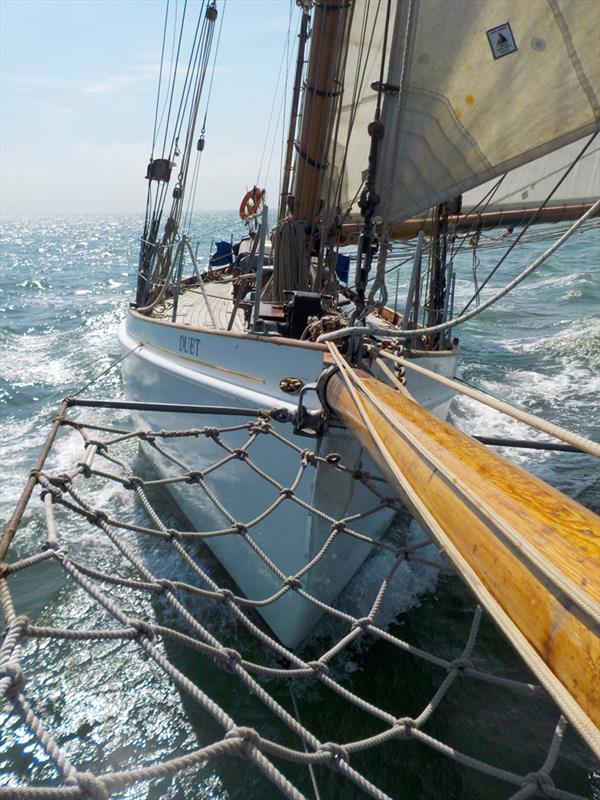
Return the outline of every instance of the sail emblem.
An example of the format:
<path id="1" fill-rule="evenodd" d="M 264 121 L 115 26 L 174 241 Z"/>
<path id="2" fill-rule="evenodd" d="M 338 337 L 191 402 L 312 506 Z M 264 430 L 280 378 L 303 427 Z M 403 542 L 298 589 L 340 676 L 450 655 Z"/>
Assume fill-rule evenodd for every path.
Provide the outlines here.
<path id="1" fill-rule="evenodd" d="M 510 24 L 506 22 L 487 31 L 486 33 L 492 52 L 494 59 L 498 59 L 511 53 L 515 52 L 517 48 Z"/>

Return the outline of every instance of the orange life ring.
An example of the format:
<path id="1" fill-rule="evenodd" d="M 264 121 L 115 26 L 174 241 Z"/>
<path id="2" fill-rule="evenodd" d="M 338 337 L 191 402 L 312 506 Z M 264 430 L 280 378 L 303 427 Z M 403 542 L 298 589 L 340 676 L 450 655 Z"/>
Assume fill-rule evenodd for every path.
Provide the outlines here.
<path id="1" fill-rule="evenodd" d="M 264 197 L 264 190 L 259 189 L 257 186 L 253 186 L 251 190 L 247 191 L 242 200 L 239 210 L 239 215 L 242 220 L 246 220 L 257 214 L 262 204 Z"/>

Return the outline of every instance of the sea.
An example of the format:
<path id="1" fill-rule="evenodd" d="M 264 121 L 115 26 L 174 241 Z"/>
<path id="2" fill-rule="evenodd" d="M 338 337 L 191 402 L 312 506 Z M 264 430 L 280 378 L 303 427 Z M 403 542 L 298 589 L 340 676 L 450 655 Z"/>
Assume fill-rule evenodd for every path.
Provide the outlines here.
<path id="1" fill-rule="evenodd" d="M 122 397 L 117 331 L 134 290 L 141 221 L 136 215 L 4 219 L 1 236 L 0 312 L 1 356 L 1 519 L 7 521 L 45 438 L 61 399 L 94 381 L 83 396 Z M 599 386 L 600 230 L 597 226 L 574 236 L 522 285 L 489 310 L 457 330 L 461 345 L 460 376 L 464 381 L 578 433 L 599 440 L 600 400 Z M 76 767 L 98 773 L 149 764 L 185 753 L 220 738 L 221 728 L 186 697 L 133 644 L 35 641 L 25 647 L 26 696 Z M 516 692 L 470 679 L 457 680 L 424 729 L 454 749 L 523 775 L 541 768 L 559 713 L 545 695 Z M 467 639 L 476 602 L 457 577 L 421 565 L 397 572 L 380 612 L 380 625 L 420 648 L 450 659 L 458 657 Z M 393 742 L 353 756 L 351 764 L 392 797 L 413 800 L 498 800 L 511 797 L 519 788 L 460 765 L 440 752 L 415 742 Z M 429 703 L 445 674 L 438 668 L 368 637 L 346 650 L 335 663 L 335 677 L 350 690 L 400 716 L 416 715 Z M 115 796 L 130 799 L 270 800 L 281 795 L 248 760 L 223 757 L 186 772 L 127 787 Z M 41 625 L 89 627 L 106 623 L 101 610 L 49 562 L 10 578 L 16 609 Z M 259 701 L 204 656 L 170 645 L 167 656 L 238 721 L 298 748 L 299 740 L 289 735 Z M 9 786 L 56 785 L 58 778 L 47 755 L 19 718 L 0 708 L 0 797 L 11 797 Z M 313 682 L 292 687 L 299 717 L 323 741 L 354 741 L 379 730 L 373 718 Z M 592 457 L 575 453 L 504 449 L 503 454 L 592 509 L 600 513 L 599 471 Z M 557 787 L 586 797 L 600 798 L 600 770 L 588 750 L 569 727 L 552 777 Z M 454 400 L 450 419 L 469 434 L 489 436 L 546 438 L 474 401 L 463 398 Z M 474 655 L 478 667 L 520 681 L 531 677 L 496 627 L 484 616 Z M 368 796 L 336 772 L 316 767 L 313 782 L 305 766 L 273 761 L 308 798 L 342 800 Z M 385 552 L 368 559 L 340 598 L 340 605 L 357 616 L 365 614 L 390 562 Z M 212 241 L 242 232 L 233 211 L 197 216 L 192 231 L 199 241 L 198 258 L 206 264 Z M 483 299 L 507 283 L 547 247 L 551 239 L 537 237 L 516 248 L 482 292 Z M 260 660 L 261 649 L 208 600 L 197 612 L 212 631 L 231 646 L 245 647 Z M 60 533 L 90 563 L 111 569 L 111 555 L 99 536 L 67 523 Z M 35 499 L 13 544 L 11 559 L 37 552 L 43 533 L 40 502 Z M 473 293 L 472 252 L 468 242 L 455 259 L 457 312 Z M 326 651 L 341 633 L 336 626 L 323 621 L 300 651 L 307 659 Z M 500 246 L 480 249 L 477 272 L 480 282 L 503 252 Z M 396 543 L 414 534 L 414 523 L 400 514 L 388 535 Z M 289 684 L 272 681 L 267 687 L 290 712 L 295 714 Z M 161 620 L 167 612 L 159 604 L 137 599 L 139 615 Z M 389 280 L 401 308 L 410 264 Z M 127 510 L 131 501 L 125 489 L 115 489 L 106 502 Z M 207 550 L 199 550 L 198 557 L 209 574 L 220 575 L 220 568 Z M 486 239 L 501 246 L 505 232 L 499 230 Z M 60 460 L 68 457 L 74 441 L 67 436 Z M 159 557 L 151 544 L 143 555 L 156 563 Z M 143 509 L 130 509 L 143 525 Z M 535 229 L 552 237 L 554 227 Z"/>

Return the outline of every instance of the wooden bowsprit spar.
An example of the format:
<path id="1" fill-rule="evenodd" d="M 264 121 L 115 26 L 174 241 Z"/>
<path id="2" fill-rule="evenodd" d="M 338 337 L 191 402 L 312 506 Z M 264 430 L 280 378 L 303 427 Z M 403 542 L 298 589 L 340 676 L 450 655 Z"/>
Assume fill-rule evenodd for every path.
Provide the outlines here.
<path id="1" fill-rule="evenodd" d="M 425 527 L 556 703 L 596 754 L 600 758 L 600 608 L 600 518 L 586 508 L 491 451 L 472 438 L 434 417 L 411 399 L 364 372 L 351 369 L 331 344 L 329 349 L 340 370 L 327 381 L 326 401 L 355 434 L 420 523 Z"/>

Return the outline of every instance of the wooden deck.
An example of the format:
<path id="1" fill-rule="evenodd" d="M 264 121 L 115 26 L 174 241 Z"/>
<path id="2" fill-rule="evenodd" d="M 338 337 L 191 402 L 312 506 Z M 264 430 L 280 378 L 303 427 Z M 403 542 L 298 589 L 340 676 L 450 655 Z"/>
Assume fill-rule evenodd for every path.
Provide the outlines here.
<path id="1" fill-rule="evenodd" d="M 215 322 L 213 323 L 202 291 L 199 286 L 188 287 L 184 288 L 179 297 L 177 313 L 177 323 L 196 328 L 213 328 L 226 331 L 233 308 L 232 287 L 232 278 L 226 278 L 222 280 L 205 283 L 204 287 L 207 295 Z M 238 310 L 231 329 L 235 333 L 244 333 L 246 329 L 242 310 Z M 153 311 L 153 317 L 161 319 L 171 319 L 172 313 L 172 306 L 170 302 L 166 307 Z"/>

